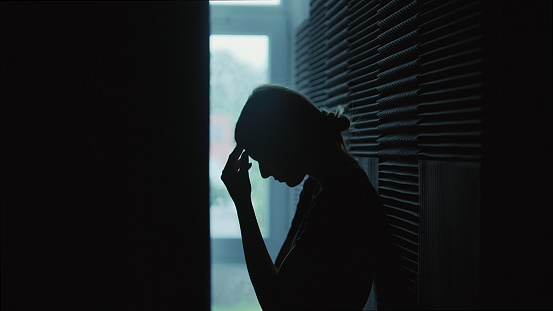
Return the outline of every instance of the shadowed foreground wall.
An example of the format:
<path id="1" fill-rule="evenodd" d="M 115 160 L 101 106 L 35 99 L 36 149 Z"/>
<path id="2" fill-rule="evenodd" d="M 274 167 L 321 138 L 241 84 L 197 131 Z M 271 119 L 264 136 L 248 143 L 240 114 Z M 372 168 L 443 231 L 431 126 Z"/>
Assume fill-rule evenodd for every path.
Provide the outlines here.
<path id="1" fill-rule="evenodd" d="M 209 22 L 207 1 L 151 2 L 15 2 L 0 3 L 0 57 L 1 149 L 2 285 L 1 310 L 209 310 L 208 137 Z"/>

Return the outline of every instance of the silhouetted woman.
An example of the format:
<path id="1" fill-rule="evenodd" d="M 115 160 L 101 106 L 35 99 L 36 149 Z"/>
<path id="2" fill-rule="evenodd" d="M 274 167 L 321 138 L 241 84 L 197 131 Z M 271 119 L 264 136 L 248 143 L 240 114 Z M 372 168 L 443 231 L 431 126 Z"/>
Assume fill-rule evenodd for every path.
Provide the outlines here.
<path id="1" fill-rule="evenodd" d="M 265 310 L 361 310 L 368 298 L 372 283 L 382 258 L 382 213 L 377 194 L 364 171 L 346 149 L 341 133 L 350 127 L 350 120 L 339 113 L 328 113 L 320 110 L 306 97 L 297 91 L 278 85 L 261 85 L 254 90 L 248 99 L 236 124 L 235 139 L 237 146 L 230 155 L 221 177 L 235 204 L 239 220 L 243 246 L 248 271 L 260 305 Z M 256 220 L 251 199 L 251 187 L 248 171 L 251 166 L 249 157 L 257 161 L 263 178 L 273 177 L 291 187 L 304 183 L 294 218 L 289 232 L 274 263 L 270 258 Z"/>

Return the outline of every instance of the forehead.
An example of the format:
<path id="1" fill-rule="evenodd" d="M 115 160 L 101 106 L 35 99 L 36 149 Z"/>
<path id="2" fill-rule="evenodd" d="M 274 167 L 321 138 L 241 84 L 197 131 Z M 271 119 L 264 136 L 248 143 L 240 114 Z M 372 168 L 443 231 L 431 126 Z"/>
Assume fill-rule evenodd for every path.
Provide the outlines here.
<path id="1" fill-rule="evenodd" d="M 246 148 L 246 151 L 251 158 L 256 161 L 259 162 L 271 163 L 276 161 L 277 160 L 282 157 L 276 150 L 270 149 L 257 148 L 253 147 L 255 148 Z"/>
<path id="2" fill-rule="evenodd" d="M 265 160 L 267 157 L 264 153 L 260 152 L 257 149 L 256 151 L 254 147 L 253 151 L 252 148 L 247 148 L 249 149 L 246 149 L 247 154 L 253 159 L 259 162 Z"/>

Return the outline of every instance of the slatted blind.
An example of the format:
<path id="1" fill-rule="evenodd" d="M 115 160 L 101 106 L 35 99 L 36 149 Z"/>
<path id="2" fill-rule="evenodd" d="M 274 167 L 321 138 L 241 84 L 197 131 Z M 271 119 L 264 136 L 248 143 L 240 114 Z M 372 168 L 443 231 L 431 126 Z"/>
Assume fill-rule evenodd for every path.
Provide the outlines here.
<path id="1" fill-rule="evenodd" d="M 354 123 L 346 138 L 351 151 L 356 157 L 377 159 L 369 163 L 379 163 L 367 170 L 377 170 L 379 194 L 386 209 L 387 220 L 392 228 L 395 255 L 399 263 L 398 293 L 401 292 L 404 307 L 415 308 L 425 305 L 423 291 L 420 287 L 420 264 L 426 259 L 420 257 L 420 231 L 425 229 L 419 227 L 420 207 L 420 162 L 426 160 L 438 160 L 479 161 L 481 157 L 482 64 L 481 53 L 481 11 L 479 1 L 428 1 L 414 0 L 369 1 L 365 0 L 335 1 L 311 0 L 310 5 L 310 17 L 298 27 L 296 34 L 296 86 L 322 108 L 344 106 Z M 393 306 L 392 301 L 378 301 L 383 308 Z M 388 298 L 395 295 L 381 295 Z"/>

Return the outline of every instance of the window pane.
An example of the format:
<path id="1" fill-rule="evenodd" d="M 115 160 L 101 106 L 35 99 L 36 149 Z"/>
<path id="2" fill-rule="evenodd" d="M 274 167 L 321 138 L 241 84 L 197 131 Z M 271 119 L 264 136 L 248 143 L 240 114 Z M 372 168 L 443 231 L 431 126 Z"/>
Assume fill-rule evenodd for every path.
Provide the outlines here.
<path id="1" fill-rule="evenodd" d="M 281 1 L 279 0 L 210 0 L 209 3 L 213 5 L 265 5 L 279 5 Z"/>
<path id="2" fill-rule="evenodd" d="M 235 144 L 233 134 L 235 123 L 243 106 L 254 87 L 269 81 L 269 36 L 257 35 L 210 35 L 211 63 L 210 86 L 210 218 L 211 238 L 239 238 L 240 234 L 235 207 L 224 185 L 220 179 L 221 172 Z M 211 307 L 212 311 L 237 310 L 261 310 L 249 278 L 244 262 L 232 264 L 220 264 L 212 263 L 211 279 L 212 300 Z M 252 200 L 263 237 L 269 236 L 269 181 L 261 178 L 257 162 L 252 160 L 253 165 L 249 172 L 252 183 Z"/>
<path id="3" fill-rule="evenodd" d="M 211 311 L 260 311 L 262 310 L 258 302 L 246 268 L 246 264 L 212 264 L 212 276 L 211 280 L 212 284 Z"/>
<path id="4" fill-rule="evenodd" d="M 229 154 L 235 146 L 233 134 L 235 123 L 243 106 L 254 87 L 260 84 L 268 82 L 269 78 L 268 60 L 269 42 L 268 36 L 260 35 L 211 35 L 210 39 L 211 59 L 210 90 L 210 199 L 210 225 L 212 238 L 236 238 L 240 237 L 239 227 L 235 208 L 231 199 L 220 178 L 221 172 L 227 160 Z M 252 182 L 252 199 L 258 221 L 263 234 L 266 238 L 269 232 L 268 189 L 268 181 L 261 178 L 257 163 L 252 160 L 253 165 L 250 171 L 250 178 Z"/>

